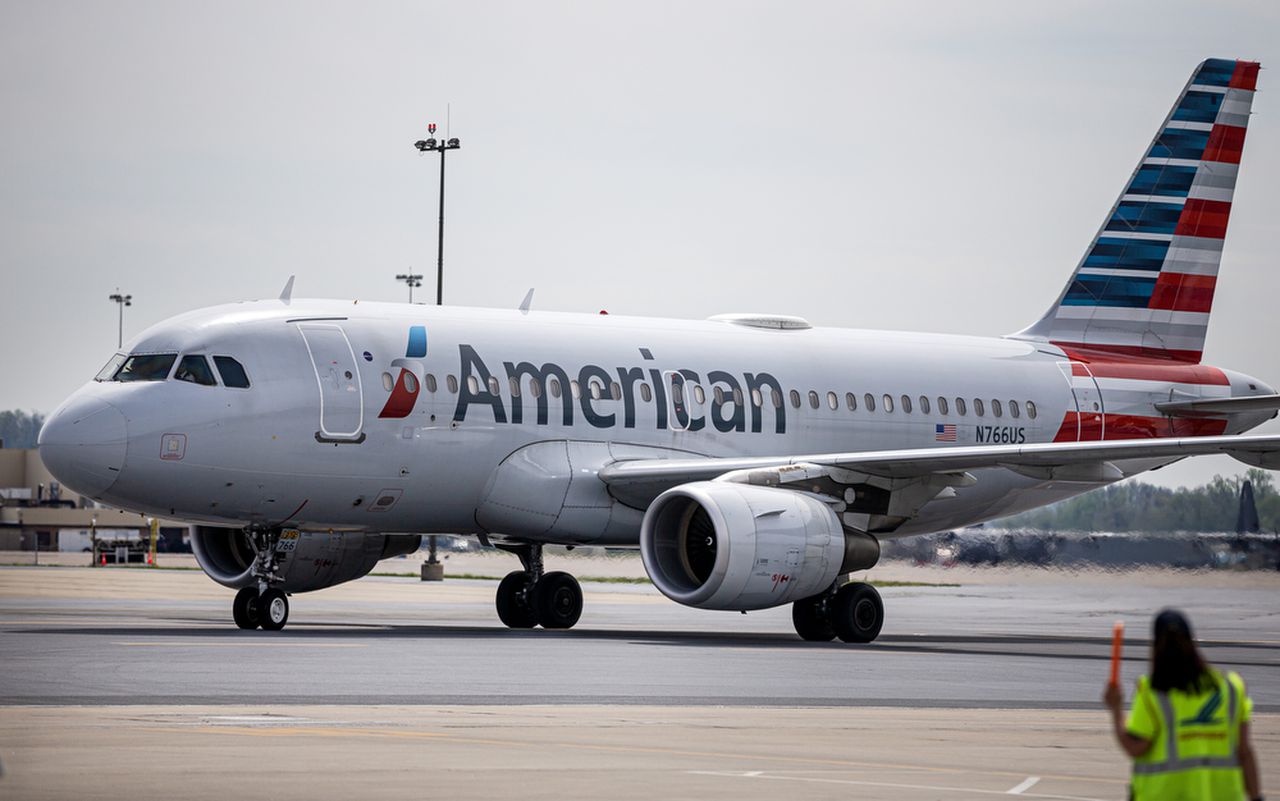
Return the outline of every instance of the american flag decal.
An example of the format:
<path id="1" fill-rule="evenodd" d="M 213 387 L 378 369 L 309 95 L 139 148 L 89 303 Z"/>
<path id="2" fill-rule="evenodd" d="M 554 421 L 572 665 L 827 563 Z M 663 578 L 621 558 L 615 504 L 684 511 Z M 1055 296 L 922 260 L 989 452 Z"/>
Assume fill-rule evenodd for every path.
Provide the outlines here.
<path id="1" fill-rule="evenodd" d="M 957 442 L 957 437 L 956 426 L 953 424 L 935 424 L 935 441 L 940 442 Z"/>

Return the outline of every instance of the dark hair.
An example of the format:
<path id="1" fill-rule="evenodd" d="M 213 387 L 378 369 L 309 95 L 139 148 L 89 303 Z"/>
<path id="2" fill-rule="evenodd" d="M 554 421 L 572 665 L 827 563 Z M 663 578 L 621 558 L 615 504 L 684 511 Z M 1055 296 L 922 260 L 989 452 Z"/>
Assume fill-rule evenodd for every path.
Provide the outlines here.
<path id="1" fill-rule="evenodd" d="M 1200 654 L 1194 642 L 1189 622 L 1181 612 L 1173 609 L 1164 609 L 1156 616 L 1153 627 L 1151 685 L 1155 690 L 1165 692 L 1175 689 L 1190 693 L 1204 691 L 1212 687 L 1214 683 L 1207 664 Z"/>

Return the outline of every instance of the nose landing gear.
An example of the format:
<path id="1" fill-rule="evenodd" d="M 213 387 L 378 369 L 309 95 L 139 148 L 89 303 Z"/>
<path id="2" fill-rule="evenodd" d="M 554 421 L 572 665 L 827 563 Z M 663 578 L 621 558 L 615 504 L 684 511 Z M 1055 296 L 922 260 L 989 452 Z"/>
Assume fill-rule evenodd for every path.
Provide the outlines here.
<path id="1" fill-rule="evenodd" d="M 232 605 L 233 618 L 238 628 L 250 630 L 260 628 L 270 631 L 277 631 L 283 629 L 289 618 L 289 602 L 286 594 L 280 589 L 270 585 L 284 582 L 277 572 L 278 563 L 277 548 L 281 533 L 279 528 L 251 528 L 247 532 L 249 542 L 255 553 L 255 558 L 250 568 L 250 574 L 256 581 L 255 585 L 242 588 L 237 592 Z"/>
<path id="2" fill-rule="evenodd" d="M 499 546 L 517 555 L 525 569 L 508 574 L 498 586 L 495 603 L 499 619 L 510 628 L 532 628 L 540 624 L 545 629 L 569 629 L 579 621 L 583 605 L 583 596 L 579 583 L 572 575 L 562 572 L 543 573 L 542 544 L 533 544 Z"/>

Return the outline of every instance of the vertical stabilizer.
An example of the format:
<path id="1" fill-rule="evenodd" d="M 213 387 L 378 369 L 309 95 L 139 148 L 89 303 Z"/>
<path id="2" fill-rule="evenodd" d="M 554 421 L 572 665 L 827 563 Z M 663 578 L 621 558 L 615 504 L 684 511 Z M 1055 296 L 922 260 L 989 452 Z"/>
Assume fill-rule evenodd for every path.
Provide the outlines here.
<path id="1" fill-rule="evenodd" d="M 1013 337 L 1051 342 L 1071 351 L 1198 363 L 1201 357 L 1259 66 L 1257 62 L 1211 59 L 1199 64 L 1056 303 L 1040 321 Z"/>

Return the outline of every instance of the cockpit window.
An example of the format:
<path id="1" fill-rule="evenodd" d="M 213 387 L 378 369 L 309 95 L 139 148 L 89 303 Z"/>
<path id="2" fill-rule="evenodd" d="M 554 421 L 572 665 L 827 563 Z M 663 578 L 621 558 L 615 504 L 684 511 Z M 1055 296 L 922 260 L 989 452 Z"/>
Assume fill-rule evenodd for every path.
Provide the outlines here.
<path id="1" fill-rule="evenodd" d="M 182 358 L 174 375 L 175 380 L 186 381 L 201 385 L 210 386 L 217 384 L 212 371 L 205 357 L 201 355 L 187 355 Z"/>
<path id="2" fill-rule="evenodd" d="M 126 359 L 126 355 L 122 353 L 116 353 L 100 371 L 95 377 L 94 381 L 110 381 Z"/>
<path id="3" fill-rule="evenodd" d="M 234 388 L 250 388 L 250 383 L 244 368 L 236 359 L 226 356 L 213 356 L 213 360 L 222 379 L 224 386 Z"/>
<path id="4" fill-rule="evenodd" d="M 166 379 L 177 357 L 173 352 L 166 354 L 137 354 L 128 356 L 121 367 L 115 374 L 113 380 L 122 382 L 145 381 L 158 381 Z"/>

